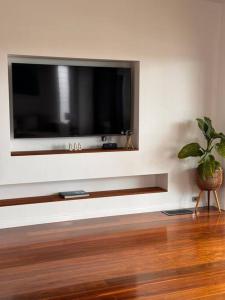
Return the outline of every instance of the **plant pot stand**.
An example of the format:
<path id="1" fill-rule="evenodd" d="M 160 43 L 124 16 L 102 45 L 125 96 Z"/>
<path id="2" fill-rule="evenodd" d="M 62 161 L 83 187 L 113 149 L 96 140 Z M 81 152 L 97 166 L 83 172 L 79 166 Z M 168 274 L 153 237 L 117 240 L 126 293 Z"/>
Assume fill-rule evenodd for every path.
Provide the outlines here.
<path id="1" fill-rule="evenodd" d="M 219 194 L 218 196 L 217 190 L 201 190 L 197 199 L 197 201 L 195 209 L 195 213 L 197 213 L 198 207 L 201 199 L 204 193 L 204 192 L 208 192 L 208 211 L 210 208 L 210 197 L 211 191 L 213 192 L 215 199 L 219 212 L 220 213 L 221 213 L 221 209 L 220 205 Z"/>

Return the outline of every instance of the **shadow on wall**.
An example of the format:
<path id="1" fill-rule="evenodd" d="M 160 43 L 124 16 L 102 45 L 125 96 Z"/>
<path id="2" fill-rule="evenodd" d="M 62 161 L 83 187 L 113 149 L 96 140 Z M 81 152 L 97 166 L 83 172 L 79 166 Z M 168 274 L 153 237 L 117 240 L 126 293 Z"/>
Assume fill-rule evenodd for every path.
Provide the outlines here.
<path id="1" fill-rule="evenodd" d="M 182 192 L 190 192 L 194 195 L 196 195 L 198 191 L 198 188 L 195 181 L 196 173 L 195 175 L 198 158 L 190 158 L 186 160 L 179 160 L 178 156 L 177 155 L 179 151 L 184 145 L 189 143 L 192 142 L 201 142 L 201 139 L 199 137 L 199 130 L 196 123 L 195 119 L 191 121 L 190 120 L 183 123 L 180 123 L 176 125 L 177 129 L 176 152 L 176 159 L 178 160 L 178 164 L 179 164 L 177 168 L 179 171 L 179 176 L 185 177 L 186 181 L 182 187 Z"/>
<path id="2" fill-rule="evenodd" d="M 171 141 L 171 143 L 168 148 L 167 153 L 168 160 L 173 161 L 170 171 L 173 177 L 173 181 L 181 184 L 177 184 L 176 189 L 178 191 L 182 194 L 189 193 L 196 195 L 198 191 L 198 188 L 195 182 L 195 175 L 198 158 L 192 158 L 185 160 L 180 160 L 177 156 L 179 151 L 183 146 L 183 145 L 187 144 L 191 142 L 200 142 L 198 131 L 198 127 L 196 125 L 196 121 L 189 120 L 185 122 L 174 123 L 170 131 L 172 131 L 175 138 Z"/>

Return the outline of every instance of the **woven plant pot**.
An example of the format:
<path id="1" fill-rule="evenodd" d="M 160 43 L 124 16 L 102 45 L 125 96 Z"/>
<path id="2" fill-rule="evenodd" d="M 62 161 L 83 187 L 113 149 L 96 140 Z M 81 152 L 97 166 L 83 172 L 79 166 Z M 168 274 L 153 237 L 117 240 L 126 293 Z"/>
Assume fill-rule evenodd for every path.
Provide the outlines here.
<path id="1" fill-rule="evenodd" d="M 211 190 L 216 190 L 220 188 L 223 182 L 223 169 L 219 169 L 217 170 L 216 170 L 212 177 L 208 177 L 207 179 L 203 180 L 200 176 L 198 172 L 197 170 L 196 180 L 198 187 L 202 190 L 210 191 Z"/>

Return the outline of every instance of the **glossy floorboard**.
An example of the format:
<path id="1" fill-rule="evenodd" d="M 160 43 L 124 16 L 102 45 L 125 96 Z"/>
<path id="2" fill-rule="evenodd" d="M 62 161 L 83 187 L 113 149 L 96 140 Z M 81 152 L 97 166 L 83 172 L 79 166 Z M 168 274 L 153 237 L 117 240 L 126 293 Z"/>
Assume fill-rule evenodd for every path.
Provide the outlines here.
<path id="1" fill-rule="evenodd" d="M 114 300 L 118 299 L 161 300 L 221 299 L 225 300 L 225 213 L 219 214 L 213 210 L 209 213 L 202 210 L 197 218 L 193 215 L 169 217 L 160 213 L 154 213 L 96 219 L 92 220 L 67 222 L 10 229 L 0 230 L 0 299 L 43 299 Z"/>

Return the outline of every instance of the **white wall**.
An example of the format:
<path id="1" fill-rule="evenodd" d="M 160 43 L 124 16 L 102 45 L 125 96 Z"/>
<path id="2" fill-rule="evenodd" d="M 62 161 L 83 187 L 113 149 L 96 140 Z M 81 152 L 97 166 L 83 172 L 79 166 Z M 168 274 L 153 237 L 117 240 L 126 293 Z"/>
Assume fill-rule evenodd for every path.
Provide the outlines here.
<path id="1" fill-rule="evenodd" d="M 5 185 L 13 184 L 14 191 L 16 184 L 24 184 L 24 196 L 29 195 L 32 183 L 38 183 L 37 194 L 42 194 L 41 182 L 57 182 L 63 188 L 66 180 L 90 179 L 145 174 L 169 173 L 169 193 L 158 196 L 157 209 L 168 206 L 172 208 L 192 206 L 191 197 L 196 194 L 197 189 L 193 184 L 193 172 L 188 171 L 194 164 L 190 162 L 181 162 L 177 160 L 176 153 L 183 144 L 196 138 L 197 129 L 194 119 L 205 114 L 211 115 L 212 109 L 211 103 L 217 94 L 222 9 L 220 2 L 201 0 L 71 0 L 64 1 L 54 0 L 0 0 L 0 154 L 0 183 L 2 187 L 2 198 L 10 198 L 10 190 Z M 86 58 L 140 61 L 139 152 L 89 154 L 18 157 L 10 157 L 9 102 L 7 68 L 7 54 L 75 58 Z M 92 200 L 92 205 L 84 209 L 78 201 L 73 204 L 75 218 L 80 218 L 121 213 L 121 206 L 124 213 L 129 213 L 129 208 L 124 207 L 122 201 L 106 200 Z M 0 210 L 0 221 L 2 213 L 14 222 L 0 223 L 1 227 L 25 224 L 16 209 L 8 210 Z M 147 204 L 141 196 L 132 209 L 139 211 L 150 211 L 156 208 L 149 195 Z M 53 220 L 55 204 L 52 205 L 45 222 Z M 35 213 L 28 206 L 24 209 L 30 217 Z M 39 222 L 43 222 L 42 218 L 43 212 L 40 212 Z"/>
<path id="2" fill-rule="evenodd" d="M 221 7 L 222 14 L 222 18 L 220 34 L 220 39 L 219 58 L 218 62 L 219 66 L 218 71 L 219 69 L 219 77 L 217 83 L 217 93 L 215 98 L 211 106 L 212 106 L 212 114 L 215 125 L 219 131 L 225 132 L 225 78 L 225 54 L 224 56 L 225 50 L 225 1 L 222 1 L 223 5 Z M 225 209 L 225 203 L 224 199 L 225 193 L 225 181 L 221 192 L 223 209 Z M 225 163 L 224 159 L 219 158 L 225 169 Z"/>

